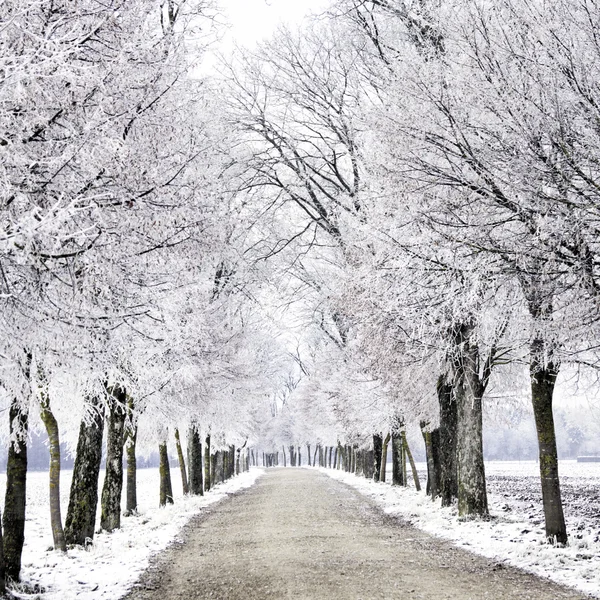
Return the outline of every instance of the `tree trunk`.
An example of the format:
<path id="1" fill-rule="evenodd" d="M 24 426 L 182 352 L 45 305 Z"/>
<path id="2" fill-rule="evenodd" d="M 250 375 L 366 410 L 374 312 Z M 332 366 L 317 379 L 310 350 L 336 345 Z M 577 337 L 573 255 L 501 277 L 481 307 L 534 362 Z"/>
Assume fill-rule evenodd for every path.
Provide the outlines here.
<path id="1" fill-rule="evenodd" d="M 314 466 L 312 465 L 311 464 L 311 449 L 310 444 L 307 444 L 307 454 L 308 466 Z"/>
<path id="2" fill-rule="evenodd" d="M 170 467 L 167 448 L 167 442 L 159 443 L 159 458 L 160 460 L 159 465 L 160 485 L 159 506 L 165 506 L 167 503 L 174 504 L 170 472 Z"/>
<path id="3" fill-rule="evenodd" d="M 421 429 L 425 445 L 427 465 L 427 492 L 432 498 L 433 501 L 439 496 L 438 475 L 434 459 L 434 455 L 432 437 L 432 432 L 428 430 L 428 423 L 424 422 L 420 422 Z"/>
<path id="4" fill-rule="evenodd" d="M 388 447 L 391 437 L 390 433 L 388 432 L 382 444 L 382 449 L 380 471 L 380 482 L 386 482 L 387 455 L 388 451 Z"/>
<path id="5" fill-rule="evenodd" d="M 462 324 L 459 329 L 456 348 L 456 362 L 454 396 L 456 400 L 458 424 L 457 433 L 458 508 L 459 518 L 484 517 L 488 515 L 488 510 L 483 453 L 482 428 L 482 401 L 483 389 L 479 376 L 479 352 L 477 346 L 471 340 L 475 327 L 471 324 Z"/>
<path id="6" fill-rule="evenodd" d="M 123 480 L 123 451 L 124 429 L 126 414 L 126 392 L 122 387 L 117 386 L 112 389 L 108 399 L 108 408 L 106 470 L 104 483 L 101 498 L 101 518 L 100 525 L 103 530 L 110 532 L 120 527 L 121 507 L 121 499 Z"/>
<path id="7" fill-rule="evenodd" d="M 366 450 L 365 453 L 365 463 L 364 474 L 365 478 L 370 479 L 374 479 L 374 467 L 376 463 L 373 450 Z"/>
<path id="8" fill-rule="evenodd" d="M 406 484 L 404 479 L 402 466 L 405 461 L 404 449 L 403 446 L 401 432 L 399 431 L 394 431 L 391 438 L 392 446 L 392 461 L 393 465 L 392 472 L 392 485 L 399 486 L 405 486 Z"/>
<path id="9" fill-rule="evenodd" d="M 381 434 L 373 434 L 373 458 L 374 462 L 373 467 L 373 479 L 376 481 L 380 481 L 381 465 L 381 461 L 383 440 Z"/>
<path id="10" fill-rule="evenodd" d="M 211 441 L 210 434 L 207 434 L 205 440 L 204 467 L 205 474 L 204 481 L 204 486 L 206 491 L 210 490 L 213 484 L 211 476 Z M 254 453 L 252 453 L 253 459 L 254 461 Z"/>
<path id="11" fill-rule="evenodd" d="M 189 472 L 188 481 L 188 485 L 189 493 L 193 495 L 203 495 L 202 456 L 202 445 L 200 439 L 199 431 L 197 425 L 193 425 L 189 428 L 187 437 L 188 467 Z"/>
<path id="12" fill-rule="evenodd" d="M 322 467 L 324 466 L 323 457 L 323 448 L 319 443 L 318 448 L 319 462 L 319 466 Z"/>
<path id="13" fill-rule="evenodd" d="M 126 507 L 125 516 L 129 516 L 137 514 L 137 466 L 136 453 L 137 431 L 137 425 L 134 421 L 133 408 L 134 410 L 133 400 L 130 398 L 128 402 L 128 407 L 129 423 L 127 428 L 126 451 L 127 472 L 126 477 Z"/>
<path id="14" fill-rule="evenodd" d="M 317 461 L 316 463 L 318 450 L 318 444 L 317 447 L 316 446 L 315 451 L 313 457 L 313 466 L 317 466 Z"/>
<path id="15" fill-rule="evenodd" d="M 419 491 L 421 490 L 420 482 L 414 460 L 408 444 L 405 431 L 402 431 L 402 440 L 405 452 L 409 460 L 414 481 L 416 490 Z"/>
<path id="16" fill-rule="evenodd" d="M 552 363 L 544 364 L 544 340 L 537 339 L 532 342 L 530 371 L 531 377 L 532 400 L 538 441 L 540 472 L 545 523 L 546 536 L 550 542 L 564 545 L 568 542 L 562 503 L 558 469 L 558 462 L 557 449 L 553 416 L 553 394 L 558 371 L 558 367 Z"/>
<path id="17" fill-rule="evenodd" d="M 287 467 L 287 457 L 285 449 L 285 446 L 283 446 L 283 466 L 286 467 Z"/>
<path id="18" fill-rule="evenodd" d="M 187 477 L 186 466 L 183 452 L 181 444 L 179 431 L 178 428 L 175 428 L 174 433 L 176 444 L 176 448 L 182 482 L 182 486 L 183 494 L 185 495 L 189 493 L 189 487 Z"/>
<path id="19" fill-rule="evenodd" d="M 22 552 L 24 541 L 26 502 L 27 450 L 28 416 L 28 409 L 20 406 L 16 399 L 11 402 L 9 412 L 11 441 L 8 451 L 5 500 L 3 522 L 3 548 L 6 578 L 15 582 L 19 580 Z"/>
<path id="20" fill-rule="evenodd" d="M 337 469 L 338 459 L 338 447 L 336 447 L 335 450 L 334 460 L 333 465 L 333 469 Z"/>
<path id="21" fill-rule="evenodd" d="M 297 450 L 298 466 L 301 467 L 302 465 L 302 459 L 301 450 L 301 446 L 298 446 Z"/>
<path id="22" fill-rule="evenodd" d="M 103 412 L 100 400 L 95 397 L 89 400 L 89 408 L 90 412 L 89 425 L 83 418 L 80 428 L 71 484 L 69 502 L 65 524 L 65 539 L 67 544 L 85 545 L 93 540 L 95 526 L 98 496 L 98 483 L 102 452 L 102 444 L 104 423 Z"/>
<path id="23" fill-rule="evenodd" d="M 440 426 L 432 434 L 432 456 L 434 464 L 439 462 L 439 474 L 438 483 L 443 507 L 451 506 L 458 497 L 457 447 L 458 431 L 458 421 L 457 404 L 453 396 L 453 390 L 445 375 L 440 375 L 437 384 L 437 390 L 440 419 Z"/>
<path id="24" fill-rule="evenodd" d="M 60 470 L 61 466 L 60 462 L 61 456 L 60 447 L 59 430 L 57 422 L 50 408 L 50 404 L 47 392 L 43 392 L 40 399 L 41 417 L 45 427 L 48 437 L 50 458 L 49 475 L 49 499 L 51 523 L 53 538 L 54 548 L 63 552 L 67 551 L 61 515 L 60 496 Z"/>
<path id="25" fill-rule="evenodd" d="M 329 468 L 332 468 L 332 461 L 333 447 L 330 447 L 329 450 Z"/>

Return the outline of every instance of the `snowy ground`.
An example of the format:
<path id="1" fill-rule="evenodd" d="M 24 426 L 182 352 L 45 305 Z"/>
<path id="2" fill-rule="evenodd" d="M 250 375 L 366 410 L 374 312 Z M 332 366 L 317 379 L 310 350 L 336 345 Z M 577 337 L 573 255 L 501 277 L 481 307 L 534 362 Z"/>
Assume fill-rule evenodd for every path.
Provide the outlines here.
<path id="1" fill-rule="evenodd" d="M 329 475 L 350 485 L 379 503 L 387 513 L 406 519 L 419 528 L 432 534 L 452 540 L 455 544 L 487 557 L 513 565 L 600 598 L 600 463 L 578 463 L 574 461 L 561 461 L 559 467 L 569 538 L 569 547 L 557 548 L 547 545 L 545 539 L 538 466 L 534 461 L 486 463 L 489 502 L 492 519 L 488 521 L 458 522 L 456 508 L 441 508 L 439 502 L 432 503 L 424 492 L 417 492 L 413 488 L 400 488 L 367 480 L 341 471 L 322 469 Z M 423 488 L 425 481 L 425 464 L 417 464 Z"/>
<path id="2" fill-rule="evenodd" d="M 138 469 L 138 486 L 139 516 L 122 518 L 122 528 L 112 534 L 100 533 L 95 536 L 93 547 L 89 550 L 75 549 L 63 555 L 52 550 L 52 537 L 49 520 L 48 495 L 48 473 L 29 473 L 27 483 L 27 514 L 21 578 L 30 586 L 38 585 L 46 591 L 39 594 L 15 594 L 22 598 L 46 600 L 115 600 L 123 596 L 148 566 L 150 557 L 165 548 L 172 542 L 189 519 L 210 505 L 221 500 L 231 493 L 252 485 L 264 470 L 253 468 L 248 472 L 217 486 L 203 497 L 183 497 L 178 469 L 172 469 L 173 489 L 175 504 L 159 509 L 159 469 Z M 61 488 L 63 519 L 66 513 L 72 471 L 64 471 L 61 475 Z M 5 474 L 0 477 L 0 497 L 4 497 Z"/>

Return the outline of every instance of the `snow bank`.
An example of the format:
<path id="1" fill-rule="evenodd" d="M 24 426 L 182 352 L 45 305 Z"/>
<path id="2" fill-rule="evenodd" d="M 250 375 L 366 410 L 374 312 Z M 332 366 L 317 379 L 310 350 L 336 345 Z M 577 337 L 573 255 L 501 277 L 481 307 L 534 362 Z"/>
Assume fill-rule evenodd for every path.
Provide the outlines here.
<path id="1" fill-rule="evenodd" d="M 538 499 L 539 475 L 537 464 L 533 461 L 508 463 L 500 462 L 486 463 L 486 473 L 490 481 L 488 496 L 491 520 L 459 522 L 456 507 L 442 508 L 439 500 L 434 502 L 423 492 L 417 492 L 412 488 L 393 487 L 388 483 L 378 483 L 337 470 L 321 469 L 326 474 L 351 486 L 380 505 L 386 513 L 406 520 L 423 531 L 452 541 L 455 545 L 484 556 L 512 565 L 591 595 L 600 598 L 600 537 L 598 495 L 600 487 L 600 466 L 591 464 L 579 465 L 572 461 L 560 461 L 561 480 L 565 489 L 573 488 L 575 497 L 579 491 L 580 503 L 565 502 L 565 511 L 569 533 L 569 547 L 557 548 L 546 544 L 540 496 Z M 421 483 L 425 482 L 421 465 Z"/>
<path id="2" fill-rule="evenodd" d="M 48 473 L 28 473 L 28 503 L 22 573 L 22 580 L 30 586 L 38 585 L 45 589 L 45 593 L 35 595 L 36 600 L 115 600 L 125 595 L 149 564 L 150 558 L 174 541 L 186 523 L 205 508 L 240 490 L 251 486 L 264 471 L 257 468 L 253 469 L 217 486 L 203 497 L 183 495 L 178 469 L 172 471 L 175 504 L 159 509 L 159 469 L 138 469 L 138 484 L 139 516 L 121 518 L 122 528 L 110 534 L 102 533 L 95 535 L 94 544 L 89 550 L 77 549 L 71 550 L 65 555 L 53 551 L 48 506 Z M 72 472 L 64 471 L 61 478 L 61 490 L 63 517 L 65 517 Z M 5 479 L 4 474 L 0 480 L 0 494 L 4 495 Z M 18 597 L 31 599 L 32 595 L 14 593 Z"/>

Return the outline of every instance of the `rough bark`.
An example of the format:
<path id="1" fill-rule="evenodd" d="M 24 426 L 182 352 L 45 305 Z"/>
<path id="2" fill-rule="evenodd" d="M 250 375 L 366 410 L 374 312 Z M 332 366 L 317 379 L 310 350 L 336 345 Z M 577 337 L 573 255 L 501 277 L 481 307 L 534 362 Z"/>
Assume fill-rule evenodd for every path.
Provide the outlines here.
<path id="1" fill-rule="evenodd" d="M 206 491 L 210 490 L 213 484 L 211 476 L 211 443 L 210 434 L 207 434 L 205 440 L 204 467 L 205 472 L 204 481 L 204 486 Z M 252 452 L 253 462 L 254 460 L 254 452 Z"/>
<path id="2" fill-rule="evenodd" d="M 95 397 L 88 400 L 90 413 L 89 424 L 85 419 L 81 422 L 71 485 L 69 502 L 65 524 L 65 538 L 67 544 L 85 545 L 93 540 L 98 498 L 98 482 L 102 453 L 102 443 L 104 423 L 103 412 L 100 399 Z"/>
<path id="3" fill-rule="evenodd" d="M 174 504 L 170 471 L 170 467 L 168 455 L 167 445 L 166 441 L 159 445 L 159 470 L 160 482 L 159 505 L 164 507 L 167 503 Z"/>
<path id="4" fill-rule="evenodd" d="M 125 447 L 127 468 L 126 477 L 126 505 L 125 516 L 129 516 L 137 514 L 137 463 L 136 454 L 137 432 L 137 424 L 134 419 L 134 405 L 133 400 L 129 397 L 128 404 L 128 423 L 126 423 L 126 438 Z"/>
<path id="5" fill-rule="evenodd" d="M 40 404 L 40 415 L 48 436 L 50 460 L 49 471 L 49 498 L 51 525 L 53 537 L 54 548 L 63 552 L 67 550 L 62 522 L 60 500 L 60 462 L 61 458 L 59 432 L 57 421 L 50 408 L 50 402 L 46 391 L 41 395 Z"/>
<path id="6" fill-rule="evenodd" d="M 399 486 L 405 486 L 406 482 L 404 478 L 403 470 L 402 466 L 405 461 L 405 457 L 401 433 L 400 431 L 394 431 L 391 438 L 392 446 L 392 485 Z"/>
<path id="7" fill-rule="evenodd" d="M 380 471 L 380 481 L 385 483 L 386 479 L 387 456 L 389 443 L 392 435 L 388 432 L 385 437 L 382 444 L 382 449 Z"/>
<path id="8" fill-rule="evenodd" d="M 433 501 L 439 496 L 438 473 L 434 460 L 433 441 L 432 433 L 428 428 L 428 423 L 424 422 L 420 422 L 421 429 L 425 445 L 427 465 L 427 492 L 432 498 Z"/>
<path id="9" fill-rule="evenodd" d="M 103 530 L 110 532 L 120 527 L 121 507 L 121 498 L 123 482 L 123 452 L 126 412 L 126 403 L 127 399 L 125 389 L 120 386 L 115 386 L 109 395 L 108 402 L 107 436 L 106 467 L 105 478 L 101 498 L 101 516 L 100 525 Z"/>
<path id="10" fill-rule="evenodd" d="M 553 411 L 553 394 L 558 372 L 558 367 L 552 363 L 544 364 L 544 343 L 542 339 L 537 339 L 532 343 L 530 368 L 531 376 L 532 399 L 538 442 L 540 471 L 546 535 L 549 541 L 563 545 L 567 543 L 567 534 L 562 503 L 558 469 L 558 460 Z"/>
<path id="11" fill-rule="evenodd" d="M 373 450 L 369 450 L 365 452 L 365 465 L 364 474 L 365 478 L 370 479 L 374 479 L 374 468 L 375 462 L 374 454 Z"/>
<path id="12" fill-rule="evenodd" d="M 373 479 L 376 481 L 380 481 L 381 467 L 381 461 L 383 440 L 381 434 L 373 434 Z"/>
<path id="13" fill-rule="evenodd" d="M 3 522 L 3 547 L 5 571 L 5 575 L 8 580 L 19 581 L 24 536 L 26 503 L 27 449 L 28 415 L 28 409 L 20 406 L 16 399 L 11 402 L 9 410 L 10 428 L 10 437 L 12 441 L 9 446 L 8 452 L 5 500 Z"/>
<path id="14" fill-rule="evenodd" d="M 434 464 L 439 463 L 439 475 L 438 482 L 442 502 L 442 506 L 451 506 L 458 497 L 457 445 L 458 433 L 458 421 L 457 404 L 453 396 L 452 387 L 444 374 L 438 378 L 437 391 L 440 419 L 440 426 L 432 432 L 432 456 Z"/>
<path id="15" fill-rule="evenodd" d="M 463 324 L 457 329 L 454 394 L 457 406 L 457 461 L 458 483 L 458 510 L 460 518 L 483 517 L 488 516 L 488 510 L 483 453 L 482 428 L 482 399 L 484 388 L 479 376 L 479 350 L 472 340 L 475 325 Z"/>
<path id="16" fill-rule="evenodd" d="M 178 428 L 175 428 L 174 433 L 175 440 L 176 444 L 176 450 L 178 458 L 178 462 L 182 481 L 182 490 L 184 495 L 189 493 L 189 487 L 187 477 L 187 473 L 185 461 L 179 432 Z"/>
<path id="17" fill-rule="evenodd" d="M 202 456 L 202 445 L 200 439 L 199 431 L 197 425 L 192 425 L 188 431 L 187 442 L 188 464 L 188 483 L 189 493 L 193 495 L 203 495 Z"/>
<path id="18" fill-rule="evenodd" d="M 307 454 L 308 466 L 314 466 L 312 465 L 311 464 L 311 448 L 310 444 L 307 444 Z"/>

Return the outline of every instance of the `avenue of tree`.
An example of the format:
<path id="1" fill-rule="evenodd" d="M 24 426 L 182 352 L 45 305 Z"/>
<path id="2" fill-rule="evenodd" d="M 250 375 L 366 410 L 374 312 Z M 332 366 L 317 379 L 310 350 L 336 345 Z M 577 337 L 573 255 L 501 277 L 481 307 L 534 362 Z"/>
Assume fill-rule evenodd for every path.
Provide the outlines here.
<path id="1" fill-rule="evenodd" d="M 219 34 L 220 8 L 210 0 L 5 0 L 0 6 L 0 335 L 2 436 L 8 442 L 7 489 L 3 510 L 0 583 L 19 580 L 24 535 L 28 435 L 43 428 L 49 439 L 49 506 L 55 549 L 92 544 L 98 508 L 102 530 L 111 531 L 136 510 L 136 455 L 159 451 L 161 505 L 172 501 L 168 451 L 178 457 L 184 492 L 197 495 L 252 465 L 329 466 L 385 481 L 385 457 L 391 447 L 395 486 L 417 478 L 405 430 L 417 423 L 427 452 L 427 493 L 447 506 L 456 502 L 460 518 L 487 518 L 482 419 L 485 405 L 528 401 L 535 416 L 547 539 L 554 544 L 569 543 L 560 494 L 553 402 L 557 380 L 571 372 L 592 383 L 599 366 L 600 294 L 600 87 L 599 4 L 594 0 L 519 0 L 435 2 L 431 0 L 333 0 L 328 11 L 306 22 L 299 31 L 283 28 L 253 50 L 239 50 L 212 75 L 201 76 L 200 62 Z M 64 527 L 59 498 L 61 440 L 66 440 L 76 459 Z M 107 470 L 102 490 L 97 489 L 104 444 Z"/>

